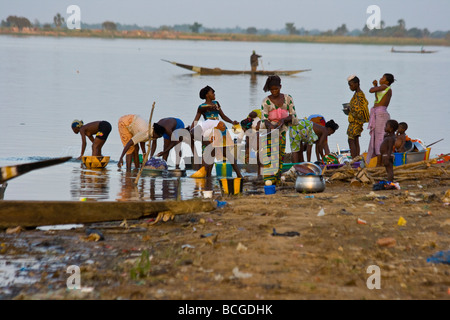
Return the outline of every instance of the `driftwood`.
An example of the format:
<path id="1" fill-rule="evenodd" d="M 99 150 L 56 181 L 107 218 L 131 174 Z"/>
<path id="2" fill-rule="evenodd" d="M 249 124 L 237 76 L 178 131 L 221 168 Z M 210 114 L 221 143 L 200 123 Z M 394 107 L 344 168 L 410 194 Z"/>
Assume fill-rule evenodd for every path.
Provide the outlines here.
<path id="1" fill-rule="evenodd" d="M 33 227 L 47 225 L 74 224 L 78 224 L 111 221 L 133 220 L 145 217 L 169 212 L 173 215 L 201 212 L 208 212 L 214 210 L 216 206 L 214 201 L 195 200 L 175 201 L 128 201 L 120 202 L 110 201 L 106 202 L 96 201 L 91 202 L 75 201 L 0 201 L 0 229 L 19 226 L 24 227 Z"/>
<path id="2" fill-rule="evenodd" d="M 428 178 L 439 178 L 448 179 L 449 173 L 450 161 L 439 165 L 437 162 L 438 158 L 412 163 L 394 167 L 394 180 L 398 181 L 413 180 Z M 362 183 L 372 183 L 376 180 L 384 180 L 387 178 L 386 174 L 386 170 L 384 166 L 372 168 L 363 168 L 353 169 L 349 164 L 333 171 L 329 170 L 327 174 L 331 174 L 330 180 L 350 181 L 352 185 L 359 185 Z"/>

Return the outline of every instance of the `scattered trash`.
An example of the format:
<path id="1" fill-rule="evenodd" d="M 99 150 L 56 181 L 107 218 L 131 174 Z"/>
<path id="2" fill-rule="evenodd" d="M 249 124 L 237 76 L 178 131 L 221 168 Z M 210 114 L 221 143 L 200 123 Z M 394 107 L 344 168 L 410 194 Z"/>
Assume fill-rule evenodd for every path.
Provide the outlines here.
<path id="1" fill-rule="evenodd" d="M 239 271 L 238 267 L 235 267 L 232 272 L 233 272 L 234 277 L 237 278 L 243 279 L 252 277 L 252 274 L 250 273 L 246 273 Z"/>
<path id="2" fill-rule="evenodd" d="M 449 203 L 450 201 L 450 189 L 446 191 L 444 197 L 442 198 L 442 202 L 447 203 Z"/>
<path id="3" fill-rule="evenodd" d="M 339 212 L 344 215 L 354 215 L 350 212 L 346 211 L 345 207 L 344 209 L 343 209 Z"/>
<path id="4" fill-rule="evenodd" d="M 204 238 L 210 237 L 214 235 L 213 233 L 206 233 L 208 234 L 203 234 L 199 237 Z"/>
<path id="5" fill-rule="evenodd" d="M 17 234 L 25 230 L 22 227 L 18 226 L 16 227 L 7 228 L 6 233 L 7 234 Z"/>
<path id="6" fill-rule="evenodd" d="M 407 222 L 403 217 L 400 217 L 398 221 L 398 225 L 400 226 L 404 226 L 408 223 Z"/>
<path id="7" fill-rule="evenodd" d="M 390 181 L 388 181 L 382 180 L 384 181 L 380 181 L 372 186 L 374 191 L 387 190 L 400 190 L 400 186 L 399 183 L 395 183 Z"/>
<path id="8" fill-rule="evenodd" d="M 317 216 L 324 216 L 325 214 L 323 207 L 319 212 Z"/>
<path id="9" fill-rule="evenodd" d="M 437 252 L 431 256 L 426 259 L 428 260 L 425 260 L 429 263 L 439 263 L 450 264 L 450 252 L 449 250 L 447 251 L 441 251 Z"/>
<path id="10" fill-rule="evenodd" d="M 184 244 L 183 246 L 182 244 L 182 249 L 193 249 L 196 247 L 189 244 Z"/>
<path id="11" fill-rule="evenodd" d="M 241 243 L 239 243 L 236 249 L 238 251 L 247 251 L 248 248 Z"/>
<path id="12" fill-rule="evenodd" d="M 225 206 L 227 203 L 228 202 L 216 200 L 217 204 L 217 208 L 221 208 L 225 207 Z"/>
<path id="13" fill-rule="evenodd" d="M 104 240 L 104 236 L 103 235 L 100 231 L 93 229 L 86 229 L 86 236 L 85 240 L 90 241 L 95 241 L 95 242 Z"/>
<path id="14" fill-rule="evenodd" d="M 358 225 L 359 224 L 367 225 L 366 224 L 368 223 L 366 221 L 359 218 L 357 220 Z"/>
<path id="15" fill-rule="evenodd" d="M 272 236 L 285 236 L 289 237 L 300 236 L 300 233 L 299 233 L 295 231 L 291 231 L 283 233 L 278 233 L 274 227 L 273 230 Z"/>
<path id="16" fill-rule="evenodd" d="M 377 240 L 377 245 L 390 248 L 396 246 L 396 240 L 393 238 L 381 238 Z"/>
<path id="17" fill-rule="evenodd" d="M 313 199 L 314 197 L 314 195 L 309 195 L 305 196 L 305 199 Z"/>

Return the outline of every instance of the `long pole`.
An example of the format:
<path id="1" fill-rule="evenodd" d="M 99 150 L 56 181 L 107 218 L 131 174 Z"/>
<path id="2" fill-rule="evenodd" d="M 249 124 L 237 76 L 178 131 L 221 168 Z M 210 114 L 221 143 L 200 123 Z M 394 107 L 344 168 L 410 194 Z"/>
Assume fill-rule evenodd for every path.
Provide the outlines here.
<path id="1" fill-rule="evenodd" d="M 153 113 L 155 106 L 155 102 L 153 102 L 152 108 L 149 120 L 149 124 L 148 135 L 149 138 L 148 143 L 148 147 L 143 159 L 143 161 L 141 165 L 141 167 L 135 180 L 135 184 L 139 183 L 138 182 L 144 167 L 148 159 L 149 155 L 151 151 L 151 145 L 153 133 L 153 129 L 152 122 Z"/>

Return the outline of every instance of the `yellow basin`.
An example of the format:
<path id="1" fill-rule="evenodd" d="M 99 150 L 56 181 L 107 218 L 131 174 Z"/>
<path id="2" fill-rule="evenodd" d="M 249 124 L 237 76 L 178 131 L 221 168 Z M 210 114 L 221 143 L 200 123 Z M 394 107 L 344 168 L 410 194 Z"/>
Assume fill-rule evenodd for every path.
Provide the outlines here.
<path id="1" fill-rule="evenodd" d="M 88 168 L 91 169 L 103 168 L 106 167 L 109 162 L 110 158 L 109 156 L 83 156 L 82 159 L 83 164 Z"/>

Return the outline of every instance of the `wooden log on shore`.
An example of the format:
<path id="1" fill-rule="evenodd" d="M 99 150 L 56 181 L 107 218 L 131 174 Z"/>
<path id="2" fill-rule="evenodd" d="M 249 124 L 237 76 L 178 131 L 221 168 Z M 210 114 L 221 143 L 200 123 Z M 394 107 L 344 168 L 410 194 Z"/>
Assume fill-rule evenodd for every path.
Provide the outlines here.
<path id="1" fill-rule="evenodd" d="M 434 159 L 408 164 L 394 167 L 394 180 L 398 181 L 413 180 L 424 178 L 440 177 L 440 178 L 448 176 L 448 170 L 450 166 L 450 162 L 439 164 L 435 163 Z M 379 167 L 359 169 L 354 169 L 349 166 L 345 166 L 335 170 L 329 180 L 342 180 L 351 181 L 356 177 L 359 181 L 358 176 L 363 171 L 369 180 L 383 180 L 387 179 L 386 171 L 385 167 Z"/>
<path id="2" fill-rule="evenodd" d="M 48 225 L 75 224 L 79 224 L 111 221 L 134 220 L 157 214 L 161 212 L 170 212 L 175 215 L 202 212 L 209 212 L 216 208 L 214 201 L 194 200 L 176 201 L 155 201 L 151 202 L 141 201 L 130 201 L 118 202 L 110 201 L 106 202 L 96 201 L 91 202 L 77 201 L 0 201 L 0 229 L 19 226 L 24 227 L 34 227 Z"/>

